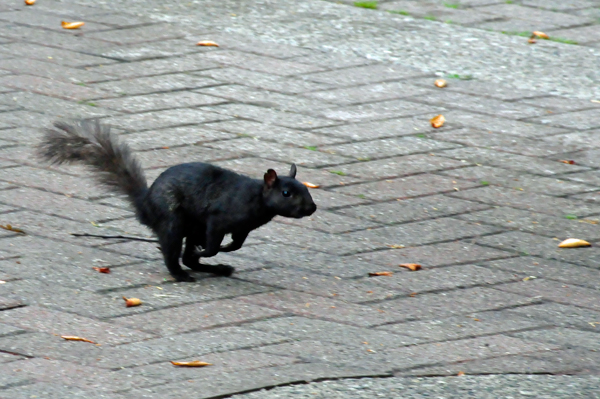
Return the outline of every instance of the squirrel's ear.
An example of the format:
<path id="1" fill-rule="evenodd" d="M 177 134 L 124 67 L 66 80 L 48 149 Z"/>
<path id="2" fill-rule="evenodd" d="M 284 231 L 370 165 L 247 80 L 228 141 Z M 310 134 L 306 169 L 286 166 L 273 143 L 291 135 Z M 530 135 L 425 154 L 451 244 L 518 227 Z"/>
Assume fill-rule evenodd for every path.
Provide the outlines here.
<path id="1" fill-rule="evenodd" d="M 289 175 L 290 178 L 295 178 L 297 170 L 296 165 L 293 163 L 291 166 L 290 172 Z"/>
<path id="2" fill-rule="evenodd" d="M 268 169 L 267 173 L 264 174 L 264 181 L 266 186 L 270 188 L 271 188 L 275 181 L 277 180 L 277 176 L 276 172 L 272 169 Z"/>

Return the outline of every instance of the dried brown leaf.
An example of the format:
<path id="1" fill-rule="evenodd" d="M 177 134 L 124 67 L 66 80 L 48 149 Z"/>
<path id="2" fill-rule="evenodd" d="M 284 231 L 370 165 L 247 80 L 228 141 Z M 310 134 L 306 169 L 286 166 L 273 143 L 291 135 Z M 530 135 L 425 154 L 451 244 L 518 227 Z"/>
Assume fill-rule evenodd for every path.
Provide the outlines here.
<path id="1" fill-rule="evenodd" d="M 533 31 L 532 34 L 532 36 L 541 38 L 545 39 L 549 39 L 549 36 L 543 32 L 539 31 Z"/>
<path id="2" fill-rule="evenodd" d="M 16 228 L 9 224 L 5 224 L 7 225 L 0 225 L 0 228 L 11 231 L 21 234 L 26 234 L 25 231 L 22 230 L 18 228 Z"/>
<path id="3" fill-rule="evenodd" d="M 206 41 L 200 41 L 195 45 L 200 46 L 218 47 L 220 46 L 216 43 L 212 41 L 204 40 Z"/>
<path id="4" fill-rule="evenodd" d="M 391 245 L 386 245 L 389 247 L 395 249 L 399 249 L 406 248 L 404 247 L 406 246 L 397 244 L 393 244 Z"/>
<path id="5" fill-rule="evenodd" d="M 445 122 L 445 118 L 444 116 L 440 114 L 430 119 L 430 122 L 433 128 L 439 128 L 443 126 Z"/>
<path id="6" fill-rule="evenodd" d="M 561 242 L 558 246 L 561 248 L 571 248 L 584 247 L 588 247 L 592 245 L 588 242 L 584 240 L 572 238 L 570 238 Z"/>
<path id="7" fill-rule="evenodd" d="M 462 371 L 459 371 L 457 374 L 457 376 L 463 376 L 466 374 Z"/>
<path id="8" fill-rule="evenodd" d="M 302 184 L 309 188 L 319 188 L 320 186 L 321 185 L 311 183 L 309 182 L 302 182 Z"/>
<path id="9" fill-rule="evenodd" d="M 183 362 L 171 361 L 172 364 L 176 366 L 189 367 L 203 367 L 212 365 L 213 364 L 205 362 L 199 361 L 195 361 Z"/>
<path id="10" fill-rule="evenodd" d="M 571 164 L 571 165 L 575 164 L 575 161 L 573 160 L 560 160 L 558 161 L 566 164 Z"/>
<path id="11" fill-rule="evenodd" d="M 131 307 L 138 306 L 142 304 L 141 300 L 137 298 L 127 298 L 123 296 L 122 298 L 126 301 L 126 307 Z"/>
<path id="12" fill-rule="evenodd" d="M 393 272 L 389 271 L 384 271 L 380 272 L 371 272 L 370 271 L 369 276 L 392 276 L 393 274 Z"/>
<path id="13" fill-rule="evenodd" d="M 443 88 L 447 86 L 447 84 L 446 80 L 442 79 L 438 79 L 436 80 L 435 80 L 434 84 L 436 87 Z"/>
<path id="14" fill-rule="evenodd" d="M 64 29 L 77 29 L 84 25 L 86 23 L 82 22 L 69 22 L 63 21 L 62 20 L 61 25 Z"/>
<path id="15" fill-rule="evenodd" d="M 25 4 L 29 6 L 32 5 L 34 5 L 36 1 L 37 0 L 25 0 Z"/>
<path id="16" fill-rule="evenodd" d="M 109 267 L 94 267 L 92 268 L 100 273 L 102 273 L 109 274 L 111 272 Z"/>
<path id="17" fill-rule="evenodd" d="M 66 336 L 64 335 L 60 337 L 62 338 L 70 341 L 79 341 L 91 343 L 96 344 L 95 342 L 88 339 L 76 336 Z"/>
<path id="18" fill-rule="evenodd" d="M 398 266 L 406 268 L 412 271 L 416 271 L 421 269 L 423 267 L 419 264 L 411 263 L 404 263 L 406 264 L 401 264 Z"/>

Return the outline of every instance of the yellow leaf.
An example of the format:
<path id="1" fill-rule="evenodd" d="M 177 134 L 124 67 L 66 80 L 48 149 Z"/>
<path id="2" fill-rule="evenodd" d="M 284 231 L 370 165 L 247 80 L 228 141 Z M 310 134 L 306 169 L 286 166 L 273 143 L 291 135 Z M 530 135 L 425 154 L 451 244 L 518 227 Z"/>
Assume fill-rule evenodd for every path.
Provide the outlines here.
<path id="1" fill-rule="evenodd" d="M 570 238 L 561 242 L 558 246 L 561 248 L 571 248 L 584 247 L 588 247 L 592 245 L 588 242 L 584 240 L 572 238 Z"/>
<path id="2" fill-rule="evenodd" d="M 212 364 L 205 362 L 199 361 L 179 362 L 175 361 L 171 361 L 172 364 L 176 366 L 191 367 L 203 367 L 212 365 Z"/>
<path id="3" fill-rule="evenodd" d="M 69 22 L 63 21 L 62 20 L 61 25 L 64 29 L 77 29 L 84 25 L 86 23 L 82 22 Z"/>
<path id="4" fill-rule="evenodd" d="M 122 298 L 126 301 L 126 307 L 131 307 L 138 306 L 142 304 L 141 300 L 137 298 L 129 298 L 129 299 L 123 296 Z"/>
<path id="5" fill-rule="evenodd" d="M 384 271 L 380 272 L 371 272 L 370 271 L 369 276 L 392 276 L 393 274 L 393 272 L 387 271 Z"/>
<path id="6" fill-rule="evenodd" d="M 95 344 L 96 343 L 88 339 L 76 336 L 61 336 L 62 339 L 73 341 L 79 341 L 91 343 Z"/>
<path id="7" fill-rule="evenodd" d="M 440 114 L 429 120 L 433 128 L 438 128 L 443 126 L 445 122 L 445 118 L 444 116 Z"/>
<path id="8" fill-rule="evenodd" d="M 543 32 L 539 31 L 533 31 L 532 34 L 532 36 L 541 38 L 545 39 L 549 39 L 549 36 Z"/>
<path id="9" fill-rule="evenodd" d="M 406 268 L 412 271 L 416 271 L 421 269 L 423 267 L 419 264 L 411 263 L 407 263 L 405 264 L 401 264 L 398 266 Z"/>
<path id="10" fill-rule="evenodd" d="M 7 225 L 0 225 L 0 228 L 11 231 L 21 234 L 26 234 L 23 230 L 16 228 L 9 224 L 5 224 Z"/>
<path id="11" fill-rule="evenodd" d="M 36 1 L 37 0 L 25 0 L 25 4 L 29 6 L 30 5 L 34 5 Z"/>
<path id="12" fill-rule="evenodd" d="M 200 46 L 218 47 L 220 47 L 219 46 L 216 42 L 205 40 L 207 41 L 200 41 L 195 45 Z"/>
<path id="13" fill-rule="evenodd" d="M 309 188 L 318 188 L 321 186 L 319 185 L 307 182 L 303 182 L 302 184 Z"/>
<path id="14" fill-rule="evenodd" d="M 437 79 L 434 83 L 435 86 L 441 88 L 448 86 L 446 80 L 442 79 Z"/>

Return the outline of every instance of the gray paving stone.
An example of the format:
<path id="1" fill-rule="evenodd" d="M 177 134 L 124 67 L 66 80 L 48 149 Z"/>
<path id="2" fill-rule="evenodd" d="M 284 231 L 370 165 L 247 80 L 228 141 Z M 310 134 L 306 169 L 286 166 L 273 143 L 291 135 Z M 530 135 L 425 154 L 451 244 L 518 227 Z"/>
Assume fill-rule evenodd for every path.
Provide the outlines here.
<path id="1" fill-rule="evenodd" d="M 185 73 L 171 73 L 158 76 L 160 77 L 149 76 L 135 77 L 127 79 L 97 83 L 89 86 L 104 91 L 114 96 L 137 95 L 164 92 L 168 92 L 186 89 L 192 89 L 219 84 L 215 80 L 205 77 L 200 77 Z"/>
<path id="2" fill-rule="evenodd" d="M 484 21 L 494 19 L 494 16 L 471 9 L 467 10 L 458 9 L 447 7 L 443 5 L 438 5 L 402 0 L 400 1 L 385 2 L 381 7 L 382 10 L 391 11 L 400 11 L 409 13 L 411 16 L 431 18 L 448 23 L 465 24 L 470 24 Z"/>
<path id="3" fill-rule="evenodd" d="M 316 110 L 312 112 L 318 116 L 338 121 L 349 122 L 367 122 L 367 121 L 423 114 L 432 114 L 427 119 L 440 113 L 446 109 L 436 106 L 430 106 L 402 100 L 389 100 L 375 103 L 362 104 Z"/>
<path id="4" fill-rule="evenodd" d="M 276 292 L 242 297 L 237 298 L 238 301 L 250 303 L 289 313 L 298 316 L 321 319 L 323 320 L 348 324 L 360 327 L 368 327 L 402 320 L 405 318 L 401 312 L 392 309 L 388 312 L 383 311 L 379 305 L 371 306 L 349 303 L 319 296 L 286 290 Z"/>
<path id="5" fill-rule="evenodd" d="M 20 328 L 8 324 L 0 323 L 0 337 L 25 333 L 26 331 Z M 0 265 L 1 268 L 1 265 L 3 262 Z"/>
<path id="6" fill-rule="evenodd" d="M 290 60 L 279 60 L 267 57 L 230 50 L 224 50 L 206 53 L 205 58 L 213 62 L 259 72 L 264 72 L 277 75 L 286 76 L 302 74 L 303 75 L 311 72 L 320 71 L 326 68 L 311 64 L 306 64 Z"/>
<path id="7" fill-rule="evenodd" d="M 600 162 L 597 157 L 600 152 L 600 150 L 594 148 L 588 150 L 570 153 L 560 154 L 560 159 L 558 155 L 552 156 L 557 160 L 565 158 L 568 160 L 574 160 L 577 165 L 589 166 L 595 168 L 599 168 Z"/>
<path id="8" fill-rule="evenodd" d="M 245 350 L 241 349 L 227 352 L 213 353 L 202 355 L 202 360 L 211 364 L 211 366 L 204 368 L 200 373 L 197 368 L 185 367 L 175 367 L 169 362 L 164 362 L 122 370 L 125 372 L 141 377 L 147 381 L 142 386 L 156 386 L 158 381 L 173 382 L 178 381 L 183 382 L 186 380 L 201 380 L 206 384 L 210 384 L 211 380 L 232 373 L 243 371 L 247 372 L 251 370 L 289 365 L 293 363 L 298 363 L 300 359 L 290 356 L 283 356 L 264 353 L 257 350 Z M 197 360 L 197 357 L 188 358 L 174 359 L 175 361 L 188 361 Z"/>
<path id="9" fill-rule="evenodd" d="M 445 177 L 432 174 L 422 174 L 395 179 L 364 183 L 335 188 L 335 191 L 343 194 L 354 195 L 360 198 L 367 198 L 375 200 L 391 200 L 396 199 L 403 200 L 412 197 L 422 196 L 462 190 L 478 186 L 479 183 Z"/>
<path id="10" fill-rule="evenodd" d="M 402 263 L 417 263 L 426 268 L 459 264 L 472 263 L 493 259 L 499 259 L 514 256 L 512 253 L 472 244 L 468 241 L 477 241 L 477 239 L 443 243 L 439 243 L 421 246 L 393 249 L 388 249 L 380 251 L 365 253 L 361 253 L 348 258 L 368 263 L 374 263 L 389 267 L 395 267 Z"/>
<path id="11" fill-rule="evenodd" d="M 113 64 L 96 66 L 88 69 L 90 72 L 94 72 L 116 77 L 123 79 L 129 78 L 129 79 L 152 75 L 175 74 L 183 72 L 200 71 L 217 67 L 218 64 L 205 60 L 203 53 L 195 53 L 164 59 L 157 59 L 145 60 L 134 62 L 124 62 Z M 204 82 L 211 82 L 211 80 L 205 77 Z M 215 84 L 219 83 L 214 81 Z"/>
<path id="12" fill-rule="evenodd" d="M 95 33 L 89 33 L 88 36 L 102 41 L 110 42 L 121 45 L 126 44 L 137 43 L 149 41 L 158 41 L 171 39 L 181 37 L 183 36 L 183 31 L 175 28 L 173 25 L 167 24 L 153 24 L 126 29 L 106 30 Z"/>
<path id="13" fill-rule="evenodd" d="M 429 341 L 443 341 L 469 338 L 475 336 L 500 334 L 504 334 L 516 331 L 534 328 L 549 326 L 551 322 L 536 320 L 532 320 L 502 311 L 483 311 L 465 315 L 448 317 L 436 317 L 426 320 L 386 325 L 376 328 L 380 330 L 388 331 L 401 336 L 412 336 Z"/>
<path id="14" fill-rule="evenodd" d="M 428 154 L 417 154 L 383 159 L 375 161 L 366 161 L 362 158 L 360 163 L 349 164 L 335 167 L 340 171 L 346 174 L 363 178 L 376 179 L 388 179 L 397 177 L 437 171 L 459 167 L 463 167 L 464 163 L 458 161 L 440 157 L 433 157 Z M 341 146 L 342 150 L 348 154 L 354 154 L 355 156 L 362 153 L 369 154 L 373 157 L 385 156 L 387 152 L 401 151 L 405 149 L 398 145 L 394 150 L 392 140 L 382 140 L 375 145 L 369 148 L 371 142 L 357 143 L 349 148 L 346 146 Z M 379 152 L 374 151 L 377 147 L 384 143 L 388 145 L 383 145 Z M 402 139 L 395 142 L 401 143 Z M 341 147 L 337 145 L 334 149 Z M 362 143 L 366 147 L 361 147 Z"/>
<path id="15" fill-rule="evenodd" d="M 446 119 L 446 124 L 452 124 L 458 126 L 470 127 L 492 132 L 512 135 L 516 135 L 522 137 L 545 137 L 552 134 L 564 133 L 568 131 L 564 128 L 549 126 L 544 124 L 527 122 L 495 117 L 491 115 L 484 115 L 463 111 L 444 111 L 444 115 Z"/>
<path id="16" fill-rule="evenodd" d="M 137 114 L 112 117 L 105 119 L 105 122 L 111 126 L 128 131 L 139 131 L 179 126 L 200 124 L 206 122 L 223 120 L 228 119 L 228 117 L 212 112 L 201 109 L 180 108 L 176 109 L 141 113 Z"/>
<path id="17" fill-rule="evenodd" d="M 147 175 L 148 179 L 153 180 L 166 168 L 186 162 L 205 162 L 210 163 L 218 161 L 232 159 L 240 154 L 222 150 L 210 149 L 200 145 L 194 145 L 188 146 L 160 148 L 137 153 L 136 156 L 144 167 L 155 170 L 149 171 Z M 231 147 L 223 146 L 231 150 Z"/>
<path id="18" fill-rule="evenodd" d="M 500 85 L 490 84 L 489 82 L 476 79 L 460 79 L 452 78 L 450 74 L 446 79 L 447 86 L 443 88 L 443 91 L 457 92 L 467 94 L 483 96 L 508 101 L 515 101 L 521 99 L 523 103 L 527 103 L 533 105 L 537 105 L 536 100 L 547 93 L 531 90 L 518 89 L 507 85 Z M 439 91 L 440 89 L 434 87 L 434 78 L 424 78 L 411 81 L 422 87 L 427 87 L 432 90 Z"/>
<path id="19" fill-rule="evenodd" d="M 34 112 L 39 110 L 43 110 L 45 114 L 50 115 L 55 118 L 60 119 L 69 118 L 76 119 L 96 117 L 102 117 L 117 114 L 118 112 L 113 111 L 103 108 L 97 107 L 96 102 L 88 101 L 83 101 L 76 103 L 58 98 L 45 95 L 25 92 L 19 92 L 15 93 L 6 93 L 0 97 L 0 101 L 4 101 L 8 104 L 12 104 Z M 35 141 L 24 141 L 25 137 L 20 141 L 30 145 L 38 140 L 40 135 L 39 125 L 36 130 Z"/>
<path id="20" fill-rule="evenodd" d="M 338 136 L 353 140 L 372 140 L 382 138 L 413 135 L 433 132 L 435 129 L 431 127 L 431 124 L 419 117 L 408 117 L 404 118 L 392 119 L 381 121 L 376 121 L 364 123 L 350 124 L 312 130 L 316 133 L 322 133 L 335 136 Z"/>
<path id="21" fill-rule="evenodd" d="M 140 151 L 145 151 L 153 149 L 165 149 L 165 147 L 175 147 L 212 141 L 226 140 L 236 138 L 235 134 L 231 134 L 208 128 L 209 124 L 198 126 L 183 126 L 128 134 L 121 137 L 122 141 L 126 142 L 133 150 Z"/>
<path id="22" fill-rule="evenodd" d="M 515 374 L 551 374 L 562 375 L 577 374 L 595 369 L 596 363 L 593 353 L 579 350 L 554 350 L 552 351 L 520 355 L 504 356 L 495 358 L 462 362 L 449 365 L 416 369 L 402 373 L 402 375 L 413 376 L 437 376 L 444 375 L 455 376 L 460 372 L 470 375 Z M 552 392 L 551 396 L 556 396 L 556 392 Z M 533 391 L 520 391 L 529 393 Z M 574 377 L 566 377 L 571 379 Z"/>
<path id="23" fill-rule="evenodd" d="M 28 399 L 40 395 L 45 395 L 42 397 L 49 399 L 61 399 L 67 397 L 75 399 L 123 399 L 122 395 L 110 393 L 96 392 L 90 390 L 67 386 L 63 384 L 41 383 L 37 383 L 29 385 L 21 386 L 4 390 L 1 392 L 5 397 L 13 399 Z"/>
<path id="24" fill-rule="evenodd" d="M 299 78 L 278 76 L 267 73 L 251 71 L 234 67 L 221 67 L 200 72 L 196 75 L 210 77 L 221 82 L 234 83 L 251 87 L 289 94 L 296 94 L 327 89 L 333 87 L 329 84 L 307 81 Z"/>
<path id="25" fill-rule="evenodd" d="M 378 64 L 362 66 L 340 70 L 315 73 L 303 75 L 305 79 L 312 81 L 329 84 L 340 87 L 388 81 L 400 80 L 405 78 L 414 77 L 426 74 L 416 69 L 390 64 Z"/>
<path id="26" fill-rule="evenodd" d="M 225 102 L 227 100 L 235 102 L 253 104 L 264 107 L 294 112 L 304 112 L 309 113 L 313 110 L 319 110 L 326 107 L 332 106 L 317 99 L 309 99 L 291 95 L 272 92 L 240 85 L 223 85 L 202 89 L 197 92 L 218 98 Z"/>
<path id="27" fill-rule="evenodd" d="M 493 225 L 513 230 L 524 231 L 539 235 L 551 237 L 564 236 L 584 236 L 590 240 L 596 240 L 600 239 L 600 232 L 597 226 L 591 224 L 569 219 L 565 217 L 571 215 L 551 216 L 540 214 L 532 213 L 528 211 L 505 207 L 500 207 L 492 209 L 474 212 L 456 216 L 459 219 L 467 221 Z"/>
<path id="28" fill-rule="evenodd" d="M 576 173 L 565 175 L 563 176 L 567 180 L 574 181 L 580 183 L 588 184 L 596 186 L 600 186 L 600 177 L 596 171 L 597 170 L 590 170 L 592 171 Z"/>
<path id="29" fill-rule="evenodd" d="M 175 398 L 185 395 L 208 399 L 221 396 L 227 396 L 252 389 L 258 389 L 265 386 L 284 385 L 292 383 L 300 383 L 329 378 L 346 378 L 368 376 L 380 376 L 381 372 L 355 366 L 342 367 L 318 363 L 314 364 L 308 363 L 301 363 L 287 366 L 259 369 L 252 371 L 244 371 L 222 375 L 208 382 L 192 380 L 195 382 L 188 384 L 174 383 L 161 386 L 129 391 L 138 398 Z"/>
<path id="30" fill-rule="evenodd" d="M 556 112 L 566 112 L 600 107 L 599 103 L 592 102 L 588 100 L 568 98 L 567 97 L 551 96 L 539 97 L 531 99 L 524 99 L 517 101 L 520 103 L 525 103 L 541 107 L 549 111 Z"/>
<path id="31" fill-rule="evenodd" d="M 552 238 L 539 236 L 524 232 L 512 231 L 491 236 L 481 237 L 478 241 L 479 244 L 488 246 L 523 255 L 532 255 L 554 260 L 580 264 L 588 267 L 597 268 L 600 252 L 595 246 L 584 248 L 570 249 L 559 248 L 558 245 L 561 240 L 570 237 L 556 237 Z"/>
<path id="32" fill-rule="evenodd" d="M 349 105 L 370 102 L 375 102 L 422 95 L 428 92 L 426 89 L 414 86 L 405 82 L 387 82 L 385 83 L 373 84 L 355 87 L 320 91 L 313 91 L 303 94 L 304 96 L 321 100 L 340 105 Z"/>
<path id="33" fill-rule="evenodd" d="M 600 208 L 593 204 L 573 199 L 567 199 L 554 197 L 530 191 L 510 190 L 500 187 L 488 186 L 471 190 L 467 190 L 449 194 L 451 196 L 498 206 L 507 206 L 552 215 L 574 215 L 580 218 L 600 212 Z M 484 167 L 472 168 L 476 170 Z M 532 186 L 527 181 L 529 188 Z M 483 174 L 478 176 L 484 178 Z M 538 176 L 537 179 L 544 179 Z"/>
<path id="34" fill-rule="evenodd" d="M 581 331 L 569 328 L 553 328 L 551 329 L 545 329 L 526 331 L 510 334 L 512 336 L 526 340 L 538 342 L 545 342 L 554 345 L 556 345 L 570 349 L 579 348 L 585 348 L 594 351 L 600 350 L 600 347 L 597 333 L 586 331 Z"/>
<path id="35" fill-rule="evenodd" d="M 303 292 L 352 303 L 359 303 L 385 299 L 401 294 L 400 290 L 396 290 L 396 287 L 391 287 L 377 284 L 373 281 L 361 280 L 344 280 L 337 276 L 314 275 L 306 270 L 298 270 L 287 268 L 277 268 L 264 269 L 248 273 L 240 273 L 237 277 L 241 279 L 274 287 Z"/>
<path id="36" fill-rule="evenodd" d="M 470 201 L 459 200 L 441 195 L 432 195 L 432 196 L 382 203 L 355 206 L 339 209 L 334 212 L 345 215 L 386 224 L 395 224 L 455 215 L 463 213 L 486 209 L 489 206 Z"/>
<path id="37" fill-rule="evenodd" d="M 8 87 L 44 95 L 47 95 L 73 101 L 84 101 L 89 99 L 106 97 L 107 93 L 103 91 L 88 87 L 84 87 L 70 83 L 66 83 L 44 78 L 24 75 L 14 76 L 10 76 L 0 77 L 0 84 Z"/>
<path id="38" fill-rule="evenodd" d="M 513 314 L 533 320 L 541 320 L 556 326 L 567 327 L 573 327 L 579 329 L 597 330 L 600 320 L 600 312 L 595 311 L 585 308 L 551 302 L 545 303 L 505 310 L 505 314 Z"/>
<path id="39" fill-rule="evenodd" d="M 349 158 L 329 153 L 302 148 L 289 146 L 282 146 L 266 145 L 266 142 L 251 138 L 241 138 L 231 141 L 206 143 L 203 147 L 213 149 L 228 150 L 234 148 L 236 152 L 247 155 L 254 156 L 287 163 L 294 163 L 308 167 L 320 167 L 350 162 Z"/>
<path id="40" fill-rule="evenodd" d="M 538 297 L 564 304 L 578 306 L 595 310 L 600 310 L 599 299 L 600 295 L 596 290 L 560 283 L 548 280 L 538 279 L 525 281 L 502 285 L 497 287 L 498 290 L 510 292 L 525 292 L 529 295 Z"/>
<path id="41" fill-rule="evenodd" d="M 423 341 L 417 336 L 413 337 L 392 334 L 386 331 L 381 331 L 370 329 L 350 326 L 346 324 L 335 323 L 326 321 L 294 316 L 271 319 L 247 324 L 246 323 L 245 328 L 253 329 L 280 334 L 295 340 L 301 340 L 309 338 L 315 339 L 319 341 L 330 342 L 341 344 L 362 345 L 382 345 L 389 348 L 394 348 L 413 344 Z"/>
<path id="42" fill-rule="evenodd" d="M 280 223 L 298 226 L 330 233 L 342 233 L 363 230 L 380 226 L 380 224 L 372 221 L 362 220 L 326 211 L 321 211 L 308 217 L 300 219 L 281 218 L 277 219 Z"/>
<path id="43" fill-rule="evenodd" d="M 530 7 L 524 7 L 514 4 L 498 4 L 479 8 L 480 12 L 489 13 L 500 17 L 516 19 L 529 22 L 531 29 L 520 29 L 523 30 L 544 29 L 548 30 L 557 27 L 562 27 L 585 24 L 592 22 L 584 17 L 573 16 L 563 13 L 554 12 L 537 9 Z M 483 27 L 488 25 L 483 24 L 478 27 Z"/>
<path id="44" fill-rule="evenodd" d="M 539 303 L 540 299 L 534 297 L 535 293 L 525 290 L 518 291 L 519 294 L 506 292 L 486 287 L 476 287 L 446 292 L 419 294 L 413 297 L 387 301 L 379 306 L 384 312 L 391 312 L 395 309 L 402 309 L 402 318 L 397 321 L 411 321 L 417 319 L 428 319 L 454 316 L 486 311 L 496 310 L 535 303 Z"/>
<path id="45" fill-rule="evenodd" d="M 344 236 L 354 241 L 366 241 L 372 246 L 378 248 L 384 248 L 393 245 L 413 246 L 461 239 L 496 233 L 503 230 L 495 227 L 478 225 L 473 223 L 464 222 L 455 218 L 448 217 L 418 222 L 408 223 L 396 226 L 391 226 L 359 232 L 348 233 Z"/>
<path id="46" fill-rule="evenodd" d="M 593 116 L 597 114 L 597 110 L 593 109 L 588 110 L 577 111 L 553 115 L 546 115 L 542 117 L 528 119 L 532 122 L 535 122 L 547 125 L 571 129 L 578 129 L 580 130 L 598 128 L 600 127 L 600 123 L 595 120 Z"/>
<path id="47" fill-rule="evenodd" d="M 463 168 L 437 172 L 443 175 L 447 175 L 467 181 L 476 181 L 484 185 L 492 184 L 507 187 L 501 190 L 507 191 L 520 191 L 525 193 L 524 196 L 546 194 L 557 196 L 562 196 L 597 190 L 594 186 L 590 185 L 572 182 L 562 178 L 563 175 L 558 174 L 550 177 L 540 176 L 536 174 L 523 173 L 520 171 L 506 170 L 501 167 L 481 166 Z M 455 192 L 448 195 L 457 195 Z M 510 196 L 510 194 L 505 194 L 502 196 Z M 470 195 L 466 191 L 464 195 Z M 526 160 L 522 160 L 524 165 Z M 483 190 L 480 188 L 475 191 Z M 537 206 L 533 204 L 530 206 Z"/>
<path id="48" fill-rule="evenodd" d="M 95 102 L 101 107 L 118 110 L 127 113 L 134 113 L 175 108 L 190 108 L 205 105 L 211 105 L 225 102 L 225 101 L 215 97 L 200 94 L 192 92 L 175 92 L 173 93 L 164 93 L 125 97 L 116 99 L 102 100 Z"/>
<path id="49" fill-rule="evenodd" d="M 53 63 L 29 59 L 15 59 L 5 58 L 0 61 L 0 69 L 17 73 L 32 75 L 74 83 L 87 83 L 105 80 L 110 77 L 99 71 L 73 68 L 62 65 L 60 66 Z"/>
<path id="50" fill-rule="evenodd" d="M 460 148 L 456 149 L 437 152 L 437 155 L 449 157 L 456 159 L 469 161 L 473 163 L 484 164 L 511 169 L 523 172 L 545 175 L 552 175 L 560 173 L 580 171 L 582 169 L 574 167 L 575 165 L 570 165 L 559 162 L 542 159 L 537 159 L 533 163 L 530 157 L 513 154 L 509 154 L 481 148 Z"/>
<path id="51" fill-rule="evenodd" d="M 268 125 L 272 124 L 290 128 L 296 128 L 303 129 L 323 127 L 339 124 L 340 123 L 322 118 L 317 118 L 312 116 L 276 110 L 264 107 L 246 104 L 228 104 L 219 106 L 205 107 L 205 110 L 225 115 L 258 121 Z"/>
<path id="52" fill-rule="evenodd" d="M 529 156 L 542 157 L 569 151 L 576 151 L 588 148 L 590 144 L 585 144 L 584 141 L 590 135 L 577 133 L 562 135 L 550 136 L 545 140 L 536 139 L 524 137 L 510 136 L 469 128 L 445 132 L 441 132 L 431 137 L 436 140 L 440 140 L 452 142 L 471 147 L 481 147 L 494 150 Z"/>
<path id="53" fill-rule="evenodd" d="M 40 27 L 49 30 L 61 31 L 62 29 L 60 23 L 61 19 L 57 15 L 47 14 L 40 10 L 33 10 L 29 8 L 25 8 L 17 11 L 9 12 L 3 12 L 0 19 L 16 23 Z M 86 31 L 92 31 L 105 30 L 111 27 L 98 23 L 91 22 L 93 23 L 86 23 L 85 27 Z"/>
<path id="54" fill-rule="evenodd" d="M 578 0 L 566 2 L 567 3 L 556 0 L 552 0 L 548 1 L 542 0 L 524 0 L 523 4 L 530 7 L 537 7 L 547 9 L 554 11 L 560 11 L 578 9 L 590 7 L 596 4 L 591 0 Z"/>
<path id="55" fill-rule="evenodd" d="M 532 106 L 526 106 L 523 104 L 517 104 L 489 98 L 484 98 L 472 95 L 443 90 L 438 90 L 416 96 L 410 99 L 415 101 L 442 106 L 446 108 L 452 108 L 463 109 L 467 111 L 479 112 L 505 118 L 518 119 L 544 115 L 547 113 L 543 110 Z"/>
<path id="56" fill-rule="evenodd" d="M 44 46 L 34 44 L 12 43 L 0 45 L 0 52 L 10 54 L 19 57 L 36 59 L 42 61 L 50 62 L 71 67 L 82 67 L 103 64 L 109 64 L 116 61 L 105 58 L 85 54 L 78 52 Z"/>
<path id="57" fill-rule="evenodd" d="M 554 280 L 569 284 L 575 284 L 591 288 L 597 288 L 597 281 L 600 276 L 600 272 L 597 270 L 551 260 L 533 257 L 520 257 L 516 258 L 504 259 L 481 263 L 486 266 L 508 271 L 514 273 L 520 277 L 524 278 L 529 277 L 540 277 L 545 279 Z"/>
<path id="58" fill-rule="evenodd" d="M 269 125 L 247 120 L 237 119 L 227 121 L 212 123 L 205 126 L 221 131 L 229 132 L 233 135 L 244 137 L 255 137 L 263 140 L 272 141 L 283 144 L 288 144 L 298 146 L 316 146 L 342 142 L 347 141 L 344 138 L 329 136 L 307 132 L 295 129 L 289 129 L 281 126 Z"/>
<path id="59" fill-rule="evenodd" d="M 417 137 L 401 137 L 397 138 L 383 139 L 322 147 L 321 151 L 331 152 L 360 160 L 367 160 L 401 155 L 405 155 L 417 153 L 428 153 L 441 150 L 457 148 L 459 145 Z"/>

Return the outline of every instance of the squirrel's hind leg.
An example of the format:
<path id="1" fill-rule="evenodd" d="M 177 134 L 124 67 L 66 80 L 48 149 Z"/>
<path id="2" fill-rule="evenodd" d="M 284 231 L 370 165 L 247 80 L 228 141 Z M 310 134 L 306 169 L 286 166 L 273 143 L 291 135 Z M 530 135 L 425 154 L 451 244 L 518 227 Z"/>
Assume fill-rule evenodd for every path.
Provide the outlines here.
<path id="1" fill-rule="evenodd" d="M 209 265 L 200 263 L 200 259 L 199 252 L 197 248 L 199 246 L 205 249 L 206 245 L 205 228 L 197 228 L 186 237 L 185 248 L 182 259 L 182 263 L 193 271 L 211 273 L 222 276 L 229 276 L 236 270 L 232 267 L 227 265 Z"/>
<path id="2" fill-rule="evenodd" d="M 161 230 L 157 233 L 161 249 L 165 263 L 170 273 L 177 281 L 186 282 L 193 282 L 196 280 L 182 269 L 179 263 L 183 239 L 183 230 L 180 225 L 176 220 L 171 223 L 170 228 Z"/>

